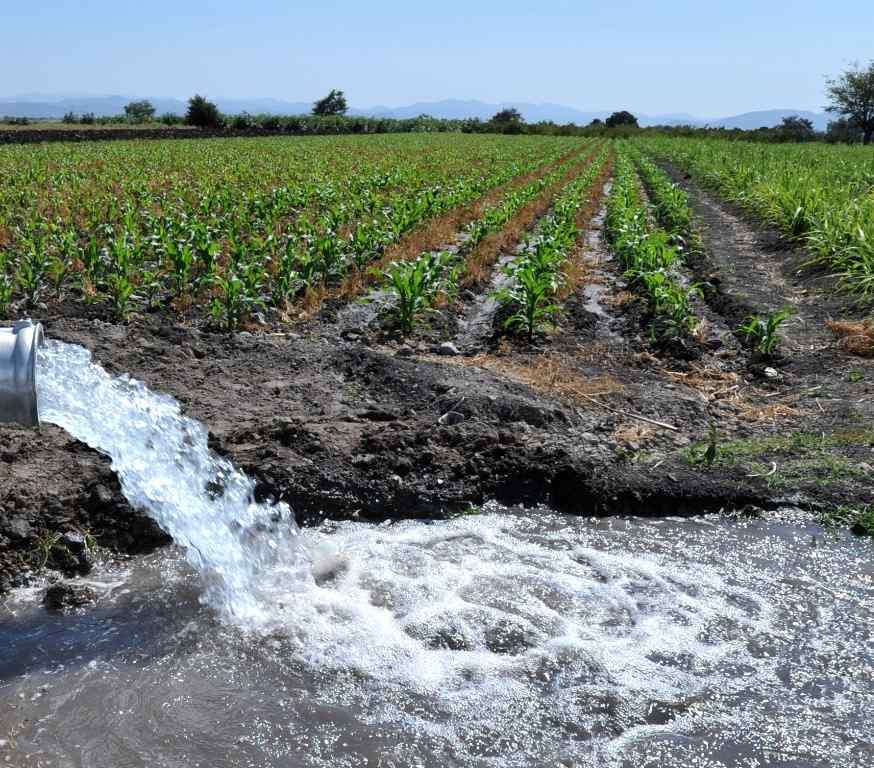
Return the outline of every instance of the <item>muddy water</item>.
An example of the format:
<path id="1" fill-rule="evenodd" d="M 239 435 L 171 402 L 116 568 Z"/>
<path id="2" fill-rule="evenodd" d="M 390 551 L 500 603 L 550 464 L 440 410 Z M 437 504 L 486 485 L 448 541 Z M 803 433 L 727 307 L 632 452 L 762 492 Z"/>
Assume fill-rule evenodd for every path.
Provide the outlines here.
<path id="1" fill-rule="evenodd" d="M 15 593 L 0 607 L 0 759 L 14 766 L 326 766 L 870 766 L 874 760 L 874 575 L 872 542 L 827 535 L 801 521 L 580 519 L 537 510 L 498 509 L 449 521 L 387 524 L 332 523 L 299 532 L 283 506 L 254 502 L 251 480 L 208 450 L 205 428 L 181 414 L 178 404 L 132 380 L 108 376 L 79 348 L 52 343 L 40 362 L 42 414 L 111 456 L 127 496 L 155 516 L 181 546 L 119 567 L 103 566 L 87 582 L 98 595 L 96 605 L 64 615 L 41 608 L 39 587 Z"/>
<path id="2" fill-rule="evenodd" d="M 412 522 L 392 525 L 332 524 L 301 534 L 314 554 L 313 579 L 273 595 L 270 625 L 250 632 L 222 622 L 201 602 L 202 580 L 180 552 L 170 551 L 102 572 L 93 582 L 100 596 L 96 606 L 70 615 L 50 614 L 36 604 L 36 590 L 18 592 L 5 603 L 0 621 L 0 757 L 17 766 L 673 766 L 870 766 L 874 760 L 874 574 L 872 544 L 848 537 L 833 537 L 802 523 L 619 519 L 591 521 L 540 511 L 492 510 L 485 514 L 439 523 Z"/>

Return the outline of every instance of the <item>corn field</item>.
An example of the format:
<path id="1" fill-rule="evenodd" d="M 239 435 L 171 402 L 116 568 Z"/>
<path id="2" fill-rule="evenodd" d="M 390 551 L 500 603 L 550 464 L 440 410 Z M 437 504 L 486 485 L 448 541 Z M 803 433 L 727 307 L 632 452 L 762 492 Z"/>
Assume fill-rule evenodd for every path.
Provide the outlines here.
<path id="1" fill-rule="evenodd" d="M 389 246 L 422 223 L 537 168 L 555 162 L 581 145 L 580 139 L 454 135 L 395 135 L 374 137 L 332 137 L 64 144 L 0 148 L 0 317 L 14 305 L 30 306 L 49 299 L 111 304 L 117 316 L 164 307 L 181 313 L 208 308 L 216 323 L 232 329 L 257 308 L 285 306 L 314 289 L 335 284 L 351 271 L 364 270 Z"/>
<path id="2" fill-rule="evenodd" d="M 770 145 L 707 139 L 645 138 L 636 142 L 647 153 L 690 173 L 693 178 L 781 231 L 784 237 L 808 247 L 811 262 L 824 266 L 839 279 L 840 286 L 848 292 L 868 297 L 874 296 L 874 155 L 869 148 L 814 144 L 792 145 Z"/>

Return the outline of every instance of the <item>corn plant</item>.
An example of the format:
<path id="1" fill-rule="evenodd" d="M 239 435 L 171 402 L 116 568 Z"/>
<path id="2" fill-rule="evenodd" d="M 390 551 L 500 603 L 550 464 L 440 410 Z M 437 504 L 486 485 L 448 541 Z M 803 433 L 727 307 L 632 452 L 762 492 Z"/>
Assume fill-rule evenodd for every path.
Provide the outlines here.
<path id="1" fill-rule="evenodd" d="M 140 274 L 139 285 L 142 296 L 145 300 L 147 311 L 150 311 L 158 305 L 157 297 L 161 290 L 161 270 L 157 268 L 153 269 L 144 269 Z"/>
<path id="2" fill-rule="evenodd" d="M 134 287 L 127 275 L 121 274 L 111 274 L 108 280 L 111 298 L 116 315 L 121 319 L 127 318 L 130 310 L 130 302 L 134 292 Z"/>
<path id="3" fill-rule="evenodd" d="M 233 331 L 238 327 L 247 309 L 248 304 L 243 280 L 235 273 L 224 275 L 217 275 L 212 279 L 219 295 L 213 298 L 211 305 L 211 313 L 214 319 L 221 324 L 226 331 Z"/>
<path id="4" fill-rule="evenodd" d="M 501 305 L 508 308 L 510 313 L 504 322 L 504 327 L 511 330 L 522 329 L 530 343 L 539 327 L 556 316 L 560 308 L 555 302 L 556 293 L 564 281 L 562 270 L 580 235 L 576 220 L 577 214 L 585 198 L 585 194 L 593 185 L 606 159 L 605 149 L 582 175 L 567 184 L 557 197 L 550 214 L 544 218 L 526 240 L 522 253 L 503 269 L 511 284 L 493 294 Z"/>
<path id="5" fill-rule="evenodd" d="M 777 311 L 771 312 L 764 316 L 756 314 L 748 316 L 742 325 L 737 330 L 751 346 L 756 354 L 763 358 L 768 358 L 773 355 L 779 343 L 779 336 L 777 332 L 780 325 L 792 316 L 792 309 L 785 308 Z"/>
<path id="6" fill-rule="evenodd" d="M 514 311 L 504 320 L 504 327 L 508 329 L 523 328 L 528 340 L 532 341 L 536 331 L 544 321 L 555 316 L 559 309 L 553 300 L 559 281 L 558 274 L 540 271 L 530 262 L 519 265 L 512 273 L 513 280 L 511 287 L 496 292 L 495 296 L 500 303 L 513 307 Z"/>
<path id="7" fill-rule="evenodd" d="M 412 331 L 417 315 L 429 306 L 431 298 L 440 290 L 442 273 L 451 259 L 450 253 L 428 253 L 411 262 L 393 262 L 385 273 L 389 281 L 389 286 L 397 301 L 396 313 L 401 331 L 407 334 Z"/>

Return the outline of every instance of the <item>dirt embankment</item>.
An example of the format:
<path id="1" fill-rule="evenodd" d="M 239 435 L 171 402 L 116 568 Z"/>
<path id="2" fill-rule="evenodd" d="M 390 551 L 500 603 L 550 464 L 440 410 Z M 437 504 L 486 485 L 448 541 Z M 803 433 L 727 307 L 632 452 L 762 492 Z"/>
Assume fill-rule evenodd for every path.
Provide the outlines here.
<path id="1" fill-rule="evenodd" d="M 125 372 L 180 400 L 186 412 L 209 427 L 212 446 L 256 478 L 259 494 L 288 501 L 303 523 L 325 516 L 370 519 L 450 515 L 492 498 L 508 503 L 545 504 L 577 514 L 678 514 L 772 506 L 787 500 L 814 506 L 874 502 L 868 468 L 874 461 L 874 365 L 839 351 L 830 337 L 812 329 L 824 319 L 798 307 L 797 323 L 785 329 L 784 355 L 766 376 L 732 335 L 738 318 L 718 309 L 718 296 L 744 283 L 744 260 L 781 259 L 788 269 L 790 255 L 751 242 L 744 254 L 737 250 L 746 225 L 734 212 L 725 227 L 705 214 L 710 197 L 690 187 L 708 252 L 693 268 L 717 277 L 710 330 L 693 359 L 677 359 L 652 349 L 638 301 L 629 293 L 598 232 L 603 216 L 596 215 L 577 265 L 576 287 L 558 327 L 531 346 L 496 331 L 462 356 L 453 347 L 467 296 L 432 313 L 409 339 L 394 338 L 382 315 L 324 311 L 305 323 L 226 335 L 183 324 L 161 312 L 135 317 L 128 324 L 113 323 L 100 307 L 85 308 L 71 301 L 50 307 L 41 318 L 50 337 L 86 346 L 110 372 Z M 0 426 L 0 589 L 20 578 L 24 561 L 39 561 L 52 534 L 90 534 L 113 549 L 138 552 L 167 539 L 122 499 L 108 461 L 50 426 L 38 432 Z M 748 297 L 755 306 L 777 306 L 789 299 L 785 283 L 760 279 L 756 288 L 775 295 Z M 717 449 L 712 461 L 704 461 L 709 434 Z"/>

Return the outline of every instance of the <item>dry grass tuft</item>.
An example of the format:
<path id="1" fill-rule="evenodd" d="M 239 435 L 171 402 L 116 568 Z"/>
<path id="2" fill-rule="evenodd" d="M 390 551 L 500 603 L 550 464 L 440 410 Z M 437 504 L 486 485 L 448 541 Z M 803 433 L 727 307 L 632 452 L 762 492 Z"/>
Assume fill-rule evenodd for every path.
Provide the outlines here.
<path id="1" fill-rule="evenodd" d="M 614 441 L 631 448 L 636 449 L 647 443 L 659 434 L 659 430 L 653 425 L 637 422 L 621 422 L 611 434 Z"/>
<path id="2" fill-rule="evenodd" d="M 874 358 L 874 320 L 867 320 L 862 322 L 840 321 L 827 320 L 826 325 L 838 338 L 838 347 L 847 353 L 862 357 Z"/>
<path id="3" fill-rule="evenodd" d="M 736 373 L 723 370 L 717 367 L 697 364 L 691 366 L 689 372 L 665 371 L 665 375 L 675 382 L 695 390 L 707 401 L 713 401 L 717 400 L 740 403 L 741 399 L 741 390 L 744 385 L 742 377 Z"/>
<path id="4" fill-rule="evenodd" d="M 535 390 L 575 404 L 587 401 L 583 395 L 590 397 L 620 392 L 624 389 L 623 385 L 608 375 L 589 377 L 583 375 L 568 363 L 565 356 L 557 353 L 539 355 L 526 361 L 512 360 L 494 355 L 482 354 L 470 357 L 439 357 L 427 358 L 438 362 L 484 369 L 530 387 Z"/>
<path id="5" fill-rule="evenodd" d="M 633 292 L 625 290 L 621 290 L 605 298 L 605 301 L 615 308 L 618 308 L 626 305 L 637 299 Z"/>
<path id="6" fill-rule="evenodd" d="M 774 403 L 764 406 L 758 406 L 752 405 L 741 407 L 738 411 L 738 416 L 753 423 L 766 423 L 776 424 L 780 419 L 801 417 L 808 412 L 780 403 Z"/>

